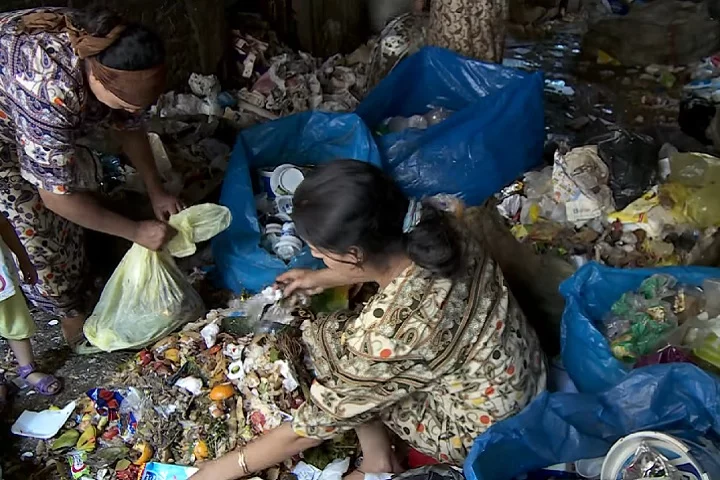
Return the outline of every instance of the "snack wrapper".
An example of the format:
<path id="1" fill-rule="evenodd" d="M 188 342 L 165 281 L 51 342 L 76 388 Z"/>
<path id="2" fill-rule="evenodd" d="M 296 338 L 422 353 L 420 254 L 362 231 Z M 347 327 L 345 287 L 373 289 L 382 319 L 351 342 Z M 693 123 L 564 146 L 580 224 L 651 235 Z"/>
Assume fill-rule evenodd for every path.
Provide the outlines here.
<path id="1" fill-rule="evenodd" d="M 631 463 L 624 469 L 622 479 L 627 480 L 655 479 L 674 480 L 683 480 L 683 477 L 677 469 L 661 454 L 647 444 L 643 442 L 639 446 Z"/>
<path id="2" fill-rule="evenodd" d="M 140 480 L 187 480 L 199 470 L 193 467 L 153 462 L 145 464 L 140 476 Z"/>
<path id="3" fill-rule="evenodd" d="M 67 455 L 69 466 L 70 464 L 71 474 L 73 479 L 79 479 L 84 476 L 90 474 L 90 469 L 86 462 L 87 456 L 87 452 L 83 451 L 72 451 Z"/>

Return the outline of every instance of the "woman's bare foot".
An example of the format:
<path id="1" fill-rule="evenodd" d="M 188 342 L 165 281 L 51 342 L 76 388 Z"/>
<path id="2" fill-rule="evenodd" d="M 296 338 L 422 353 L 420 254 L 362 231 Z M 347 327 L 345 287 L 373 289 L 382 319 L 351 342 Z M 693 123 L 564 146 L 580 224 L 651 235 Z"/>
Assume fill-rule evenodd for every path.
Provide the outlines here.
<path id="1" fill-rule="evenodd" d="M 68 317 L 61 320 L 61 328 L 65 341 L 73 350 L 84 341 L 83 327 L 86 319 L 86 315 L 82 315 L 74 317 Z"/>

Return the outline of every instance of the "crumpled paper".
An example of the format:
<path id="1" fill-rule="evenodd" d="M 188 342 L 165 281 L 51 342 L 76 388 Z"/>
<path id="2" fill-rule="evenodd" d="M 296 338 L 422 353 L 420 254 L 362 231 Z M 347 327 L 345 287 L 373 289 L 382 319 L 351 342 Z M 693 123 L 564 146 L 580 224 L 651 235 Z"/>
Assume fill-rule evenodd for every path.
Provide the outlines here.
<path id="1" fill-rule="evenodd" d="M 552 177 L 554 199 L 557 203 L 564 204 L 566 209 L 567 220 L 573 223 L 582 223 L 599 217 L 614 210 L 614 204 L 611 190 L 608 185 L 609 177 L 609 169 L 599 156 L 597 146 L 591 145 L 575 148 L 564 154 L 557 151 L 555 155 Z"/>

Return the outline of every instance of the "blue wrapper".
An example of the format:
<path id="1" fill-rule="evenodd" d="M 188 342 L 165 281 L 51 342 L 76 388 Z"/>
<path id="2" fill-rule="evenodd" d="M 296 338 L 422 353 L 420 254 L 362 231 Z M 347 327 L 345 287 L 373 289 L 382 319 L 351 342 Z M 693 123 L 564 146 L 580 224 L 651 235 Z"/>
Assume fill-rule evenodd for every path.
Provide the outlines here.
<path id="1" fill-rule="evenodd" d="M 193 467 L 152 462 L 145 465 L 140 480 L 186 480 L 199 470 Z"/>

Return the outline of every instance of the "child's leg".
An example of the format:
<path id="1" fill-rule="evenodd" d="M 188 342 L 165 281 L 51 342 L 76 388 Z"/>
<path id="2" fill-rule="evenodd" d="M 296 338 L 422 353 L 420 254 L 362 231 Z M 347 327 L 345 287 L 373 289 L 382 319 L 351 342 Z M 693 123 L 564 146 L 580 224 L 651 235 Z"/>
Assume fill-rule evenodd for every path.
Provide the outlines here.
<path id="1" fill-rule="evenodd" d="M 61 382 L 51 375 L 46 374 L 35 371 L 34 358 L 31 343 L 29 339 L 23 340 L 7 340 L 14 353 L 19 365 L 18 371 L 21 377 L 28 381 L 39 393 L 46 395 L 53 395 L 59 392 L 61 388 Z"/>

